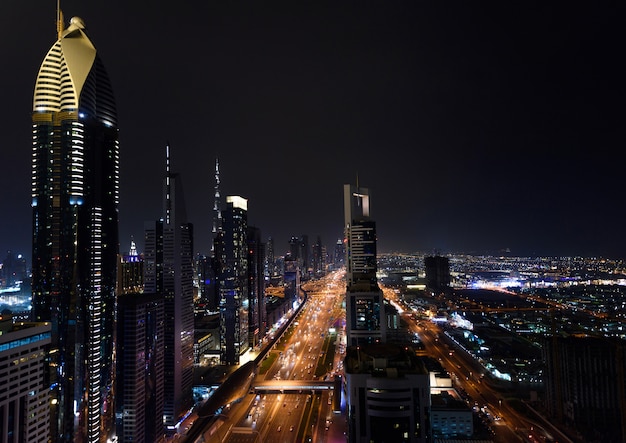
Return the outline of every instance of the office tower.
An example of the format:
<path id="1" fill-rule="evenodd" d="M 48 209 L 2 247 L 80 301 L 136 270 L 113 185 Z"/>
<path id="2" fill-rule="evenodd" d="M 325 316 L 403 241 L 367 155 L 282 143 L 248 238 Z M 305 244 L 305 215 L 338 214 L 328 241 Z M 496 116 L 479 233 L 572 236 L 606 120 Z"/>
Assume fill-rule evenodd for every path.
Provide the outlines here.
<path id="1" fill-rule="evenodd" d="M 164 299 L 164 310 L 165 314 L 164 329 L 164 422 L 169 433 L 174 431 L 176 425 L 193 405 L 192 387 L 193 383 L 194 308 L 193 297 L 193 225 L 187 222 L 182 183 L 179 174 L 170 172 L 170 153 L 168 145 L 166 149 L 166 173 L 164 187 L 164 216 L 161 220 L 145 223 L 144 282 L 144 292 L 160 294 Z"/>
<path id="2" fill-rule="evenodd" d="M 237 196 L 226 196 L 226 207 L 222 214 L 222 229 L 215 241 L 215 250 L 216 258 L 219 262 L 218 271 L 218 285 L 220 297 L 221 359 L 224 364 L 231 365 L 238 364 L 242 354 L 249 349 L 248 328 L 248 311 L 249 307 L 248 290 L 248 267 L 247 228 L 247 199 Z"/>
<path id="3" fill-rule="evenodd" d="M 299 237 L 292 236 L 289 241 L 289 254 L 292 260 L 296 261 L 302 277 L 308 278 L 309 274 L 310 262 L 310 257 L 308 239 L 308 235 L 303 235 Z"/>
<path id="4" fill-rule="evenodd" d="M 164 441 L 163 411 L 164 403 L 164 298 L 158 294 L 125 293 L 118 296 L 116 352 L 117 356 L 116 375 L 116 398 L 117 436 L 120 442 L 137 443 L 158 443 Z"/>
<path id="5" fill-rule="evenodd" d="M 563 423 L 579 432 L 583 441 L 626 442 L 626 401 L 624 397 L 626 390 L 626 341 L 618 338 L 609 339 L 592 337 L 572 337 L 555 337 L 546 339 L 542 345 L 543 358 L 546 363 L 545 381 L 546 393 L 546 408 L 549 416 L 555 420 L 555 424 Z"/>
<path id="6" fill-rule="evenodd" d="M 261 232 L 259 228 L 249 226 L 247 232 L 248 256 L 248 288 L 249 310 L 249 342 L 251 347 L 255 347 L 259 345 L 266 332 L 266 319 L 264 267 L 265 259 L 265 245 L 261 240 Z"/>
<path id="7" fill-rule="evenodd" d="M 347 348 L 344 365 L 346 382 L 348 432 L 347 441 L 351 443 L 390 442 L 423 443 L 429 441 L 428 413 L 430 406 L 430 385 L 428 371 L 411 349 L 398 345 L 376 343 L 363 346 L 354 346 Z"/>
<path id="8" fill-rule="evenodd" d="M 278 274 L 278 271 L 276 265 L 275 250 L 274 241 L 272 237 L 268 237 L 266 244 L 266 270 L 265 274 L 266 280 L 271 281 L 272 277 Z"/>
<path id="9" fill-rule="evenodd" d="M 320 236 L 317 236 L 316 242 L 312 246 L 311 263 L 313 275 L 317 277 L 324 274 L 326 261 L 325 258 L 325 250 L 322 244 Z"/>
<path id="10" fill-rule="evenodd" d="M 115 293 L 120 294 L 128 292 L 142 292 L 144 284 L 143 281 L 144 272 L 143 267 L 143 258 L 137 251 L 135 242 L 131 240 L 131 247 L 128 253 L 121 255 L 118 265 L 117 292 Z"/>
<path id="11" fill-rule="evenodd" d="M 450 285 L 450 275 L 449 260 L 447 257 L 437 256 L 429 256 L 424 259 L 426 279 L 426 284 L 427 288 L 437 293 L 438 294 L 448 289 Z"/>
<path id="12" fill-rule="evenodd" d="M 377 268 L 376 257 L 376 228 L 375 223 L 370 217 L 370 198 L 368 189 L 356 186 L 344 184 L 344 224 L 346 243 L 346 276 L 348 285 L 363 281 L 376 285 L 376 272 Z"/>
<path id="13" fill-rule="evenodd" d="M 51 435 L 52 441 L 99 442 L 112 429 L 112 393 L 114 312 L 118 241 L 119 162 L 117 117 L 113 94 L 107 73 L 81 19 L 73 17 L 67 30 L 58 21 L 58 38 L 43 60 L 35 85 L 32 119 L 32 209 L 33 213 L 32 274 L 33 318 L 37 321 L 50 321 L 52 330 L 49 379 L 52 399 Z"/>
<path id="14" fill-rule="evenodd" d="M 338 239 L 336 243 L 334 248 L 333 259 L 333 265 L 337 268 L 341 267 L 345 261 L 346 252 L 343 239 Z"/>
<path id="15" fill-rule="evenodd" d="M 11 315 L 1 314 L 0 319 L 0 387 L 0 442 L 48 443 L 50 436 L 50 411 L 49 384 L 45 382 L 47 375 L 46 361 L 51 341 L 51 323 L 13 323 Z"/>
<path id="16" fill-rule="evenodd" d="M 384 341 L 386 337 L 386 329 L 383 294 L 378 286 L 376 274 L 376 230 L 375 223 L 370 217 L 369 189 L 346 184 L 344 188 L 344 209 L 346 248 L 346 323 L 347 345 L 356 345 Z"/>
<path id="17" fill-rule="evenodd" d="M 284 292 L 284 297 L 287 304 L 291 306 L 297 301 L 299 294 L 301 282 L 301 273 L 298 260 L 290 256 L 284 258 L 283 282 Z"/>
<path id="18" fill-rule="evenodd" d="M 199 304 L 198 308 L 205 313 L 214 313 L 218 311 L 219 303 L 219 297 L 217 292 L 216 275 L 216 257 L 201 255 L 196 258 L 196 270 L 198 278 Z M 214 253 L 214 245 L 210 248 Z"/>

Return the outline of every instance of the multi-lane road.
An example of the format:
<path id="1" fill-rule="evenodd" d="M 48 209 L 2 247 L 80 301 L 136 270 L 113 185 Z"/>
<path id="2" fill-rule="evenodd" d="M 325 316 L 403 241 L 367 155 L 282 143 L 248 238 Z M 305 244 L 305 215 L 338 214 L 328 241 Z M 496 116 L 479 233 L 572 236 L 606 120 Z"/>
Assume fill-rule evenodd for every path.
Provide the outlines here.
<path id="1" fill-rule="evenodd" d="M 265 389 L 246 396 L 223 413 L 218 427 L 211 434 L 205 433 L 203 442 L 251 443 L 256 442 L 281 443 L 301 441 L 330 442 L 345 440 L 343 420 L 337 420 L 332 410 L 333 390 L 298 390 L 280 389 L 287 381 L 332 380 L 336 374 L 341 374 L 343 330 L 334 326 L 342 323 L 345 312 L 342 305 L 344 292 L 343 274 L 335 273 L 304 286 L 307 293 L 307 302 L 281 338 L 267 355 L 268 361 L 274 361 L 267 369 L 262 363 L 257 380 L 263 382 Z M 267 388 L 267 384 L 276 386 Z"/>
<path id="2" fill-rule="evenodd" d="M 493 440 L 498 443 L 546 441 L 553 440 L 565 442 L 569 441 L 566 436 L 546 424 L 530 419 L 511 407 L 505 395 L 496 388 L 496 384 L 486 376 L 486 369 L 474 358 L 454 343 L 453 339 L 447 336 L 442 328 L 437 324 L 429 321 L 416 319 L 392 290 L 384 289 L 385 297 L 396 305 L 403 313 L 403 317 L 412 332 L 418 335 L 428 355 L 437 359 L 450 375 L 454 386 L 468 402 L 469 407 L 482 411 L 489 411 L 484 420 L 489 421 L 489 426 L 494 433 Z"/>

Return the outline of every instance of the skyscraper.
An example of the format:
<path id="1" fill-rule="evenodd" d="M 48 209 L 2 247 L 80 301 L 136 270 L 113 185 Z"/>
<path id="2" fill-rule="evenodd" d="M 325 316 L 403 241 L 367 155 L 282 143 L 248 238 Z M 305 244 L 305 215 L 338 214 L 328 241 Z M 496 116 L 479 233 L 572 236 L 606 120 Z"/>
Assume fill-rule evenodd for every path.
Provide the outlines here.
<path id="1" fill-rule="evenodd" d="M 194 308 L 193 301 L 193 225 L 187 222 L 181 179 L 179 175 L 170 171 L 169 145 L 166 150 L 166 172 L 164 188 L 164 216 L 161 220 L 145 223 L 144 284 L 144 292 L 160 294 L 164 299 L 164 418 L 164 423 L 169 431 L 173 431 L 178 422 L 193 405 L 192 389 L 193 385 Z"/>
<path id="2" fill-rule="evenodd" d="M 247 235 L 247 239 L 248 253 L 247 257 L 248 265 L 248 289 L 249 311 L 249 342 L 251 347 L 255 347 L 259 345 L 266 332 L 267 320 L 265 297 L 265 282 L 264 275 L 265 253 L 265 245 L 261 240 L 261 233 L 260 229 L 256 227 L 248 226 Z"/>
<path id="3" fill-rule="evenodd" d="M 370 197 L 368 189 L 346 184 L 344 188 L 344 207 L 346 247 L 346 333 L 348 346 L 344 363 L 345 373 L 345 391 L 347 395 L 347 416 L 348 426 L 347 441 L 351 443 L 362 443 L 376 441 L 423 443 L 429 440 L 427 421 L 430 404 L 428 371 L 410 349 L 404 346 L 387 343 L 387 335 L 383 294 L 377 283 L 376 224 L 370 217 Z"/>
<path id="4" fill-rule="evenodd" d="M 52 329 L 49 375 L 51 391 L 51 436 L 53 441 L 99 442 L 112 426 L 111 388 L 113 368 L 113 346 L 116 270 L 118 247 L 119 155 L 117 118 L 114 97 L 106 71 L 81 19 L 74 16 L 66 30 L 58 20 L 58 38 L 43 60 L 38 74 L 34 92 L 32 120 L 32 209 L 33 213 L 32 272 L 33 318 L 37 321 L 50 321 Z"/>
<path id="5" fill-rule="evenodd" d="M 115 403 L 118 441 L 125 443 L 161 443 L 165 440 L 163 421 L 164 391 L 164 323 L 163 298 L 160 294 L 138 293 L 126 293 L 118 295 L 116 352 L 117 356 L 116 375 L 116 399 Z"/>
<path id="6" fill-rule="evenodd" d="M 249 349 L 249 335 L 248 324 L 249 320 L 248 273 L 247 216 L 247 199 L 237 196 L 226 196 L 226 207 L 223 212 L 222 229 L 215 241 L 215 257 L 219 261 L 218 270 L 218 285 L 220 297 L 221 358 L 223 363 L 229 365 L 238 364 L 241 355 Z"/>
<path id="7" fill-rule="evenodd" d="M 50 423 L 49 386 L 44 384 L 46 367 L 45 362 L 48 355 L 51 338 L 51 323 L 34 323 L 14 322 L 11 315 L 0 314 L 0 387 L 0 442 L 9 441 L 13 442 L 48 443 L 50 438 Z"/>
<path id="8" fill-rule="evenodd" d="M 369 189 L 347 184 L 344 187 L 344 208 L 346 247 L 346 280 L 347 284 L 346 301 L 346 332 L 348 345 L 356 345 L 384 341 L 386 337 L 383 294 L 378 286 L 376 274 L 377 267 L 376 260 L 376 228 L 375 223 L 370 217 Z"/>

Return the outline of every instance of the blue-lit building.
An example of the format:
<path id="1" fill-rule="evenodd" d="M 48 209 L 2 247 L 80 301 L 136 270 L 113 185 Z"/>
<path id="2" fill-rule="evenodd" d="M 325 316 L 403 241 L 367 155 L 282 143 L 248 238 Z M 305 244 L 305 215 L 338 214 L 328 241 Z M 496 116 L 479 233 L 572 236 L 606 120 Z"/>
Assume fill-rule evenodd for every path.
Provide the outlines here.
<path id="1" fill-rule="evenodd" d="M 247 209 L 247 199 L 237 196 L 226 196 L 226 209 L 222 213 L 222 229 L 218 234 L 215 240 L 215 257 L 218 262 L 217 268 L 218 288 L 219 295 L 221 360 L 223 364 L 232 365 L 239 364 L 241 355 L 250 349 L 249 336 L 249 312 L 250 306 L 248 280 Z"/>
<path id="2" fill-rule="evenodd" d="M 45 364 L 51 342 L 51 323 L 14 323 L 10 315 L 0 315 L 0 387 L 0 441 L 9 442 L 48 443 L 50 438 L 50 388 L 47 382 L 47 368 Z"/>
<path id="3" fill-rule="evenodd" d="M 54 443 L 75 441 L 97 443 L 110 435 L 113 427 L 112 402 L 115 291 L 118 248 L 119 154 L 117 119 L 115 101 L 109 78 L 97 51 L 87 34 L 85 23 L 75 16 L 65 30 L 58 20 L 58 38 L 46 55 L 38 73 L 34 92 L 32 118 L 32 177 L 31 195 L 33 223 L 32 272 L 33 317 L 35 321 L 49 321 L 51 325 L 51 351 L 49 361 L 49 380 L 51 388 L 51 438 Z"/>

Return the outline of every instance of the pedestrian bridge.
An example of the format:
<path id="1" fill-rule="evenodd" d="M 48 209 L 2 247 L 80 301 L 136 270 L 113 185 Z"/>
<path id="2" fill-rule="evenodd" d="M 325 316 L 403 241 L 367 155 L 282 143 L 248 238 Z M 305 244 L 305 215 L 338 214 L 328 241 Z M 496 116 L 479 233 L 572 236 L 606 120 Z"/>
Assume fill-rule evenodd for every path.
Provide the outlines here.
<path id="1" fill-rule="evenodd" d="M 332 381 L 304 380 L 270 380 L 266 381 L 257 381 L 252 384 L 252 388 L 256 392 L 263 392 L 278 391 L 283 392 L 306 391 L 316 391 L 333 390 L 335 383 Z"/>

